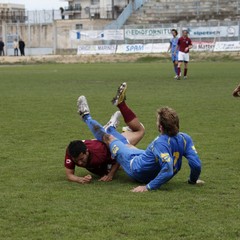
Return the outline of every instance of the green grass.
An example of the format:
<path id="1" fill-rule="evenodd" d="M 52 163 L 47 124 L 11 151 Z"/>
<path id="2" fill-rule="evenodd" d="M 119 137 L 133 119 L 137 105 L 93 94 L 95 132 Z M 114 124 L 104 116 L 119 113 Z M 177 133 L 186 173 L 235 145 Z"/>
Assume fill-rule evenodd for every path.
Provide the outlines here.
<path id="1" fill-rule="evenodd" d="M 4 66 L 0 67 L 0 122 L 1 126 L 0 151 L 0 239 L 95 239 L 131 239 L 136 240 L 157 239 L 239 239 L 240 197 L 239 181 L 240 125 L 239 117 L 240 101 L 231 96 L 232 91 L 239 81 L 239 62 L 218 62 L 192 63 L 189 67 L 189 79 L 185 81 L 173 81 L 172 63 L 164 63 L 74 64 L 65 64 Z M 137 147 L 144 148 L 157 136 L 155 112 L 158 107 L 167 105 L 176 109 L 180 117 L 181 130 L 190 134 L 193 138 L 203 164 L 201 179 L 207 182 L 202 188 L 185 184 L 189 174 L 189 168 L 185 160 L 182 169 L 172 180 L 157 191 L 139 194 L 130 193 L 130 189 L 139 185 L 131 180 L 121 170 L 117 175 L 115 180 L 109 183 L 98 182 L 96 177 L 91 185 L 80 185 L 66 181 L 64 166 L 65 149 L 70 140 L 92 138 L 91 134 L 76 114 L 76 98 L 82 94 L 87 96 L 93 116 L 104 124 L 116 109 L 109 103 L 117 87 L 123 80 L 128 82 L 127 102 L 135 111 L 146 127 L 146 135 Z M 87 174 L 85 170 L 78 168 L 76 172 L 80 175 Z"/>

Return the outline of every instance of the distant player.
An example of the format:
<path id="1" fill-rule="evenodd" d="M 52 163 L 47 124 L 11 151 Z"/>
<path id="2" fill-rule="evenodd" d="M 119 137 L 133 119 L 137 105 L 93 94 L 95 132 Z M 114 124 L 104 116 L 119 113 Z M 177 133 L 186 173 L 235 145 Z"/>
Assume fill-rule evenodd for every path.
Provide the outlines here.
<path id="1" fill-rule="evenodd" d="M 179 119 L 177 114 L 173 109 L 166 107 L 159 109 L 157 113 L 157 125 L 158 129 L 161 134 L 150 143 L 146 150 L 141 150 L 129 145 L 124 144 L 119 140 L 113 136 L 108 134 L 104 129 L 97 121 L 92 119 L 86 98 L 83 96 L 78 97 L 78 112 L 94 135 L 96 139 L 103 142 L 109 146 L 112 155 L 118 162 L 129 176 L 140 183 L 145 183 L 145 185 L 137 187 L 132 190 L 134 192 L 143 192 L 157 189 L 170 180 L 181 168 L 183 156 L 187 158 L 191 170 L 188 182 L 190 184 L 201 184 L 204 182 L 199 179 L 201 171 L 201 163 L 191 138 L 189 135 L 179 132 Z M 118 99 L 124 99 L 124 85 L 117 98 Z"/>
<path id="2" fill-rule="evenodd" d="M 80 167 L 85 168 L 92 173 L 100 176 L 100 181 L 104 181 L 107 182 L 112 180 L 119 167 L 119 165 L 111 156 L 109 149 L 106 144 L 101 142 L 97 140 L 75 140 L 70 143 L 66 150 L 65 160 L 64 162 L 66 173 L 67 179 L 70 181 L 80 183 L 89 183 L 92 179 L 91 175 L 87 175 L 83 177 L 75 176 L 75 167 Z M 143 137 L 145 131 L 143 125 L 139 121 L 135 114 L 126 104 L 125 99 L 121 99 L 119 103 L 114 98 L 114 104 L 118 107 L 120 111 L 116 112 L 111 118 L 109 122 L 105 126 L 106 132 L 113 135 L 119 139 L 125 144 L 131 143 L 132 145 L 136 145 Z M 121 113 L 124 119 L 124 120 L 127 125 L 125 128 L 126 131 L 121 134 L 117 133 L 115 128 L 117 127 Z M 126 92 L 127 85 L 125 83 L 124 88 L 124 92 Z"/>
<path id="3" fill-rule="evenodd" d="M 171 51 L 171 56 L 173 64 L 175 75 L 175 77 L 173 78 L 177 79 L 178 75 L 178 36 L 177 38 L 178 33 L 176 29 L 173 29 L 171 30 L 173 37 L 170 41 L 170 45 L 168 49 L 168 51 Z"/>
<path id="4" fill-rule="evenodd" d="M 181 36 L 178 40 L 178 51 L 179 49 L 178 58 L 178 70 L 177 75 L 178 75 L 177 79 L 180 80 L 181 72 L 181 66 L 184 61 L 184 79 L 187 79 L 188 66 L 189 60 L 189 51 L 192 47 L 192 42 L 190 38 L 188 36 L 188 32 L 187 30 L 183 30 L 182 33 L 182 38 Z"/>
<path id="5" fill-rule="evenodd" d="M 236 97 L 240 97 L 240 84 L 234 89 L 233 94 L 233 96 Z"/>

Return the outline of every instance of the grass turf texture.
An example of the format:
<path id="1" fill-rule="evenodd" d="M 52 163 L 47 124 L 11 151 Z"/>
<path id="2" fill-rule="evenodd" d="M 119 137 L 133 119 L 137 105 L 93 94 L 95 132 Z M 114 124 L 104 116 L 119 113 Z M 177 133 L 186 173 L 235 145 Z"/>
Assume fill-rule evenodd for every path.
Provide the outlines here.
<path id="1" fill-rule="evenodd" d="M 191 63 L 189 67 L 189 79 L 180 81 L 173 80 L 172 63 L 153 63 L 89 64 L 60 65 L 56 64 L 47 65 L 1 66 L 0 85 L 1 120 L 0 159 L 0 188 L 0 239 L 143 239 L 240 239 L 239 222 L 239 150 L 240 142 L 239 138 L 240 126 L 239 117 L 240 101 L 231 96 L 232 91 L 239 81 L 239 62 Z M 70 140 L 92 138 L 92 135 L 76 114 L 76 98 L 83 93 L 88 99 L 92 115 L 102 123 L 106 123 L 111 115 L 117 109 L 109 103 L 119 84 L 124 81 L 128 83 L 127 101 L 145 125 L 146 135 L 137 147 L 144 148 L 157 136 L 155 111 L 158 107 L 167 105 L 176 109 L 180 117 L 181 130 L 190 134 L 193 138 L 203 164 L 201 179 L 206 180 L 206 185 L 202 187 L 193 186 L 186 184 L 190 169 L 184 159 L 182 169 L 172 180 L 157 191 L 145 193 L 131 193 L 130 189 L 139 185 L 129 180 L 122 170 L 118 173 L 115 180 L 109 183 L 98 182 L 96 177 L 91 185 L 81 185 L 66 181 L 63 163 L 66 146 Z M 76 173 L 80 175 L 87 174 L 85 170 L 77 168 Z"/>

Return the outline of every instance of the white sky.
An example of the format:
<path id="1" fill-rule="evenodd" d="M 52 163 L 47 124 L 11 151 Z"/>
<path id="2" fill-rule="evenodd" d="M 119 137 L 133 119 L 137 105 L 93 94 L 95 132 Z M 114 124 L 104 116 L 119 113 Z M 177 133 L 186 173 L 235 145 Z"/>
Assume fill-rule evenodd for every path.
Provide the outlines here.
<path id="1" fill-rule="evenodd" d="M 27 11 L 28 10 L 49 10 L 56 9 L 56 10 L 62 7 L 68 6 L 68 2 L 63 0 L 0 0 L 0 3 L 9 3 L 24 4 Z"/>

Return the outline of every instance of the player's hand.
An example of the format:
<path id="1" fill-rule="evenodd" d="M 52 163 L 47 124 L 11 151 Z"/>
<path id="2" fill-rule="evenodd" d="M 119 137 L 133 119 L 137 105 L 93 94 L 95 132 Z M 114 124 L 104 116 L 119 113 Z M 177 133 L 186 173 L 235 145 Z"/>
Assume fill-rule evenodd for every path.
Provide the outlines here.
<path id="1" fill-rule="evenodd" d="M 187 46 L 185 49 L 185 53 L 186 53 L 190 50 L 189 49 Z"/>
<path id="2" fill-rule="evenodd" d="M 105 175 L 98 180 L 98 181 L 109 182 L 113 180 L 113 176 L 109 175 Z"/>
<path id="3" fill-rule="evenodd" d="M 82 177 L 80 181 L 82 184 L 90 183 L 92 179 L 92 176 L 91 175 L 87 175 L 83 177 Z"/>
<path id="4" fill-rule="evenodd" d="M 204 185 L 206 183 L 202 180 L 198 179 L 196 182 L 197 185 Z"/>
<path id="5" fill-rule="evenodd" d="M 146 186 L 139 186 L 131 190 L 131 192 L 147 192 L 148 190 Z"/>

